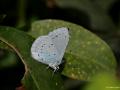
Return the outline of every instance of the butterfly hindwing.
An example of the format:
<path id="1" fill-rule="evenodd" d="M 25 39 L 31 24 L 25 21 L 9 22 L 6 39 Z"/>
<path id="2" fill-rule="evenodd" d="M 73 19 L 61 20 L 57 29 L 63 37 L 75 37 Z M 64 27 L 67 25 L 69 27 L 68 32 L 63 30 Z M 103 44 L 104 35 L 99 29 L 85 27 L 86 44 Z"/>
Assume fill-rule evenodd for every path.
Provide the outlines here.
<path id="1" fill-rule="evenodd" d="M 41 62 L 47 64 L 51 63 L 55 63 L 57 60 L 58 56 L 59 56 L 54 44 L 52 42 L 50 38 L 48 37 L 50 36 L 39 36 L 41 37 L 37 38 L 33 44 L 31 50 L 33 56 L 34 54 L 33 58 L 36 59 Z"/>

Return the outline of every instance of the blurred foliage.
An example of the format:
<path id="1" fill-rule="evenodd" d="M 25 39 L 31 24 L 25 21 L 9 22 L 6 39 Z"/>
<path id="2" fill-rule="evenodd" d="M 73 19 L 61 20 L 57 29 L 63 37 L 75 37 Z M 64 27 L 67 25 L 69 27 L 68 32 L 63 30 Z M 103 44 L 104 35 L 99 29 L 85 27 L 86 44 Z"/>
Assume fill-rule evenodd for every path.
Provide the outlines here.
<path id="1" fill-rule="evenodd" d="M 120 26 L 120 0 L 28 0 L 30 1 L 24 0 L 0 0 L 0 25 L 3 26 L 11 26 L 17 28 L 17 30 L 22 30 L 27 32 L 29 31 L 31 27 L 31 23 L 32 23 L 37 20 L 50 19 L 58 19 L 68 21 L 82 26 L 95 33 L 108 43 L 108 44 L 112 49 L 117 60 L 118 69 L 117 72 L 117 76 L 120 77 Z M 13 49 L 12 49 L 7 45 L 6 45 L 2 42 L 0 42 L 0 70 L 0 83 L 4 88 L 1 87 L 0 90 L 15 90 L 13 89 L 17 86 L 22 84 L 20 84 L 20 79 L 21 79 L 24 73 L 24 66 L 20 59 L 16 54 Z M 72 87 L 80 86 L 80 85 L 79 81 L 75 82 L 69 78 L 65 83 L 66 85 L 66 82 L 69 83 L 68 88 L 74 86 Z M 97 77 L 93 83 L 90 87 L 91 87 L 92 90 L 94 89 L 93 87 L 98 84 L 97 83 L 97 82 L 99 78 Z M 108 81 L 113 79 L 112 75 L 108 80 Z M 42 33 L 38 33 L 37 36 L 39 35 L 43 35 Z M 48 32 L 49 29 L 43 31 Z M 17 36 L 13 38 L 16 38 L 20 35 Z M 11 35 L 13 34 L 9 35 L 7 36 L 13 36 Z M 67 57 L 67 54 L 64 55 Z M 94 84 L 95 81 L 96 83 L 97 84 Z M 32 35 L 34 34 L 33 32 Z"/>
<path id="2" fill-rule="evenodd" d="M 117 90 L 120 90 L 120 82 L 116 77 L 115 75 L 110 73 L 107 73 L 103 72 L 105 73 L 100 73 L 94 76 L 92 80 L 85 88 L 85 89 L 82 90 L 115 90 L 113 89 Z"/>

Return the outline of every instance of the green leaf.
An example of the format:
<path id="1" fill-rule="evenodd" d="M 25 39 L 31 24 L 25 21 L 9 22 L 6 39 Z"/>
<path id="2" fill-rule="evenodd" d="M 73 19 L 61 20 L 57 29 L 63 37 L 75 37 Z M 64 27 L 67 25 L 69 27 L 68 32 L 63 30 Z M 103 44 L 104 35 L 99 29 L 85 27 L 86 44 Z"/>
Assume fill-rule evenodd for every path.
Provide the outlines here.
<path id="1" fill-rule="evenodd" d="M 13 52 L 5 49 L 1 49 L 1 46 L 0 49 L 0 70 L 7 68 L 13 67 L 17 66 L 19 61 L 16 59 L 18 59 L 16 54 Z"/>
<path id="2" fill-rule="evenodd" d="M 89 82 L 89 84 L 85 86 L 86 87 L 82 90 L 120 90 L 120 80 L 118 80 L 114 74 L 108 73 L 98 73 L 100 74 L 96 75 L 93 77 L 91 82 Z"/>
<path id="3" fill-rule="evenodd" d="M 53 76 L 53 69 L 52 71 L 49 67 L 49 69 L 46 69 L 47 66 L 41 63 L 36 61 L 37 60 L 32 59 L 30 51 L 30 49 L 34 39 L 30 36 L 24 32 L 21 31 L 14 28 L 9 27 L 5 27 L 1 26 L 0 29 L 0 41 L 4 42 L 6 44 L 16 52 L 19 57 L 22 61 L 24 63 L 26 72 L 23 79 L 22 80 L 24 87 L 25 85 L 26 90 L 63 90 L 64 88 L 62 80 L 59 73 L 55 73 Z"/>
<path id="4" fill-rule="evenodd" d="M 39 36 L 48 34 L 49 32 L 54 30 L 55 28 L 62 27 L 68 27 L 69 29 L 70 36 L 70 40 L 64 56 L 65 60 L 65 64 L 64 68 L 62 72 L 62 74 L 68 77 L 81 80 L 88 80 L 94 75 L 98 72 L 104 71 L 107 72 L 115 72 L 116 64 L 115 58 L 110 48 L 104 41 L 94 34 L 82 27 L 75 24 L 59 20 L 42 20 L 44 21 L 39 21 L 33 22 L 32 26 L 32 30 L 28 33 L 35 37 L 35 38 Z"/>

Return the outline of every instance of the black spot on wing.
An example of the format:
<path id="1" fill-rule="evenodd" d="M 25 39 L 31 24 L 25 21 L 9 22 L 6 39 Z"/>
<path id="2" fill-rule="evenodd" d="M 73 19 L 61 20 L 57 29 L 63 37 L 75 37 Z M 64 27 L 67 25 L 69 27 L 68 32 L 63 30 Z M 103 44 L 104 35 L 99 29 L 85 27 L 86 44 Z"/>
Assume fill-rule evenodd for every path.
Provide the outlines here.
<path id="1" fill-rule="evenodd" d="M 55 56 L 57 54 L 54 53 L 53 55 Z"/>
<path id="2" fill-rule="evenodd" d="M 53 46 L 53 43 L 50 45 Z"/>
<path id="3" fill-rule="evenodd" d="M 54 36 L 57 37 L 58 37 L 58 35 Z"/>

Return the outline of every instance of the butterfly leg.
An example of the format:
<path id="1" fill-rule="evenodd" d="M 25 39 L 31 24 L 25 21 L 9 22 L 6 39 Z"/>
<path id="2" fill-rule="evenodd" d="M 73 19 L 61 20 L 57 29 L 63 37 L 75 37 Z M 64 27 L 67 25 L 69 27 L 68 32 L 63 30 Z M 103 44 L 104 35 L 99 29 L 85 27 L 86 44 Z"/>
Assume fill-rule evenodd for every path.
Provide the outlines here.
<path id="1" fill-rule="evenodd" d="M 48 69 L 50 66 L 49 65 L 45 68 Z"/>
<path id="2" fill-rule="evenodd" d="M 54 63 L 50 63 L 49 66 L 50 67 L 54 69 L 54 72 L 58 70 L 59 68 L 58 64 L 57 66 L 56 63 L 52 64 Z"/>
<path id="3" fill-rule="evenodd" d="M 54 68 L 54 72 L 56 72 L 59 68 L 59 66 L 57 66 Z"/>
<path id="4" fill-rule="evenodd" d="M 51 63 L 50 62 L 49 67 L 50 67 L 54 69 L 53 74 L 52 72 L 52 76 L 53 76 L 55 72 L 59 69 L 59 66 L 55 64 Z"/>
<path id="5" fill-rule="evenodd" d="M 55 72 L 59 69 L 59 66 L 57 66 L 54 68 L 54 72 L 53 70 L 52 76 L 53 76 Z"/>

